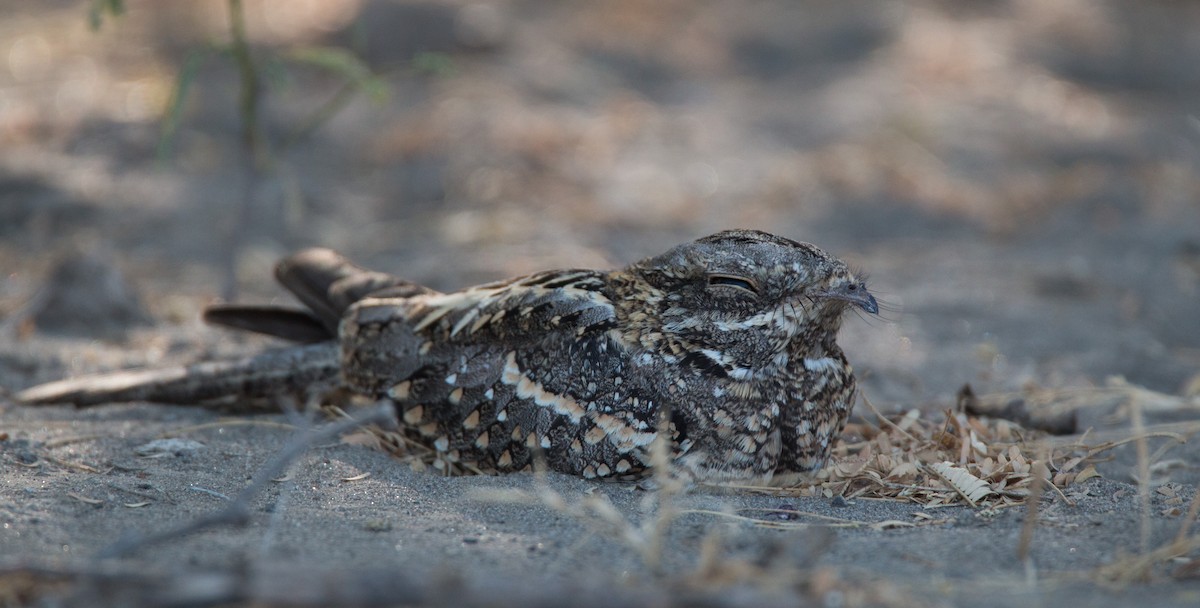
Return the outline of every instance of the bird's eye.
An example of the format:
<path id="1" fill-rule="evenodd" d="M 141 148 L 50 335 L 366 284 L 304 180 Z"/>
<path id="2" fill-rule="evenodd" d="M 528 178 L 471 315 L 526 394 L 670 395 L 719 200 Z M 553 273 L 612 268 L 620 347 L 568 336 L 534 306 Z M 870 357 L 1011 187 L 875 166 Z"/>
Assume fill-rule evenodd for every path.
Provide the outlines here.
<path id="1" fill-rule="evenodd" d="M 747 291 L 754 294 L 758 294 L 758 289 L 754 283 L 748 279 L 740 277 L 727 275 L 710 275 L 708 280 L 709 286 L 716 286 L 720 285 L 729 286 Z"/>
<path id="2" fill-rule="evenodd" d="M 852 283 L 846 288 L 850 291 L 855 291 L 858 289 L 858 285 Z"/>

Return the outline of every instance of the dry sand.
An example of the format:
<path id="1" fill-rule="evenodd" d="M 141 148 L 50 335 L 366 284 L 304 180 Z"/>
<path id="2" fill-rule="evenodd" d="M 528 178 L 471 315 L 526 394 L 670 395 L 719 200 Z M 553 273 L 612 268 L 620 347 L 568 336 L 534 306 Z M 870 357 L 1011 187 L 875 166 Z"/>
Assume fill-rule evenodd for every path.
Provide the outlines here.
<path id="1" fill-rule="evenodd" d="M 307 140 L 275 153 L 273 171 L 253 177 L 238 137 L 236 71 L 215 57 L 198 72 L 167 163 L 154 160 L 158 113 L 191 46 L 226 37 L 224 2 L 136 6 L 95 33 L 84 26 L 85 7 L 2 1 L 0 93 L 0 407 L 0 605 L 207 605 L 237 600 L 267 604 L 436 603 L 451 605 L 1198 605 L 1197 550 L 1148 568 L 1149 580 L 1118 584 L 1113 575 L 1136 571 L 1125 557 L 1164 545 L 1183 523 L 1156 488 L 1146 516 L 1139 509 L 1133 444 L 1115 450 L 1097 478 L 1046 497 L 1027 562 L 1016 557 L 1025 509 L 938 508 L 886 501 L 785 498 L 700 491 L 678 498 L 679 508 L 754 515 L 779 506 L 838 519 L 795 518 L 796 530 L 769 529 L 718 514 L 684 514 L 667 531 L 658 572 L 629 540 L 546 504 L 496 504 L 491 490 L 554 491 L 569 505 L 603 493 L 634 526 L 651 514 L 653 497 L 627 486 L 589 483 L 556 475 L 450 478 L 415 472 L 380 451 L 336 443 L 315 446 L 253 501 L 247 526 L 217 528 L 110 559 L 95 557 L 125 535 L 169 530 L 220 510 L 294 433 L 284 414 L 244 414 L 235 425 L 219 412 L 141 403 L 81 409 L 13 405 L 3 395 L 35 383 L 91 371 L 191 361 L 260 349 L 264 342 L 204 328 L 195 321 L 202 306 L 224 294 L 259 303 L 279 297 L 268 276 L 273 259 L 299 246 L 333 246 L 372 266 L 446 289 L 551 267 L 620 265 L 687 239 L 728 227 L 762 228 L 815 243 L 866 268 L 887 310 L 880 318 L 850 319 L 841 338 L 873 402 L 888 413 L 919 407 L 935 416 L 967 382 L 981 395 L 1036 386 L 1059 390 L 1103 386 L 1110 375 L 1170 396 L 1195 392 L 1200 359 L 1200 150 L 1195 126 L 1197 5 L 1169 2 L 927 2 L 620 3 L 615 7 L 507 2 L 467 9 L 456 3 L 364 3 L 370 60 L 392 90 L 383 104 L 358 97 Z M 272 20 L 258 3 L 248 2 L 250 32 L 259 53 L 348 41 L 354 3 L 315 3 L 344 9 L 296 8 L 295 21 Z M 329 74 L 294 66 L 266 94 L 267 133 L 275 143 L 338 90 Z M 1200 480 L 1196 443 L 1151 440 L 1155 483 L 1190 501 Z M 1130 436 L 1130 420 L 1115 403 L 1099 400 L 1080 414 L 1095 439 Z M 135 451 L 166 432 L 200 443 L 194 450 L 146 458 Z M 1193 436 L 1198 413 L 1149 412 L 1146 423 Z M 440 52 L 454 67 L 437 75 L 405 68 L 420 49 Z M 53 267 L 74 250 L 97 262 L 76 275 L 54 278 Z"/>

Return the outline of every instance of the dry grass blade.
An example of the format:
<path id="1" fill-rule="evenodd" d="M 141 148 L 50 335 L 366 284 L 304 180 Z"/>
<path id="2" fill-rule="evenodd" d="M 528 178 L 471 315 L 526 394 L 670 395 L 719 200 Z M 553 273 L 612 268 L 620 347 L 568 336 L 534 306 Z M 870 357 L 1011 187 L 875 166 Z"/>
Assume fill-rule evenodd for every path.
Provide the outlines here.
<path id="1" fill-rule="evenodd" d="M 867 396 L 864 394 L 860 397 L 863 402 L 871 411 L 875 416 L 877 420 L 902 434 L 912 441 L 917 441 L 916 438 L 908 434 L 903 428 L 884 417 L 880 412 L 873 404 Z"/>
<path id="2" fill-rule="evenodd" d="M 1151 531 L 1150 514 L 1150 472 L 1149 449 L 1145 435 L 1141 401 L 1134 399 L 1129 403 L 1132 426 L 1134 434 L 1137 439 L 1135 443 L 1137 460 L 1138 480 L 1138 494 L 1140 513 L 1140 545 L 1142 553 L 1146 553 L 1149 548 L 1149 539 Z"/>
<path id="3" fill-rule="evenodd" d="M 1181 523 L 1180 529 L 1176 537 L 1176 542 L 1183 542 L 1188 536 L 1191 524 L 1200 516 L 1200 492 L 1197 492 L 1193 497 L 1188 511 L 1186 516 Z"/>
<path id="4" fill-rule="evenodd" d="M 675 503 L 675 498 L 686 489 L 671 465 L 671 450 L 668 412 L 661 411 L 658 420 L 659 434 L 650 447 L 650 460 L 653 476 L 649 479 L 647 501 L 650 513 L 639 523 L 634 523 L 612 504 L 606 495 L 596 492 L 573 502 L 546 486 L 533 493 L 516 490 L 501 490 L 491 489 L 476 493 L 477 498 L 482 501 L 523 504 L 539 504 L 577 520 L 611 538 L 615 538 L 637 553 L 648 570 L 657 575 L 663 574 L 663 556 L 667 533 L 680 512 Z"/>
<path id="5" fill-rule="evenodd" d="M 50 440 L 45 442 L 43 447 L 47 449 L 51 449 L 67 445 L 73 443 L 91 441 L 101 439 L 109 438 L 109 435 L 99 434 L 91 434 L 80 436 L 68 437 Z"/>
<path id="6" fill-rule="evenodd" d="M 106 474 L 110 469 L 100 470 L 94 467 L 85 464 L 68 461 L 52 456 L 43 454 L 39 457 L 47 461 L 69 469 L 96 474 Z"/>
<path id="7" fill-rule="evenodd" d="M 74 492 L 66 492 L 67 496 L 84 503 L 90 505 L 96 506 L 104 504 L 103 500 L 89 498 L 81 495 Z"/>
<path id="8" fill-rule="evenodd" d="M 1034 477 L 1029 498 L 1026 502 L 1026 514 L 1021 531 L 1017 551 L 1018 559 L 1025 562 L 1029 557 L 1029 551 L 1037 524 L 1041 498 L 1044 488 L 1049 482 L 1049 472 L 1045 464 L 1045 458 L 1035 462 L 1033 469 Z"/>
<path id="9" fill-rule="evenodd" d="M 1160 564 L 1200 548 L 1200 535 L 1176 540 L 1150 552 L 1118 559 L 1097 569 L 1094 576 L 1102 582 L 1122 586 L 1151 580 L 1154 567 Z"/>

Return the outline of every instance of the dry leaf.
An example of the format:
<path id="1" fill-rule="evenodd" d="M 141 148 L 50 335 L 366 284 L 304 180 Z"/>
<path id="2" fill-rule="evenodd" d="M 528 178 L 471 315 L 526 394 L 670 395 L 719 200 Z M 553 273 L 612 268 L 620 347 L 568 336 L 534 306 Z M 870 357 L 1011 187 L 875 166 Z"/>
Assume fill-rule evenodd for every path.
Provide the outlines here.
<path id="1" fill-rule="evenodd" d="M 974 506 L 985 497 L 993 493 L 989 485 L 984 481 L 972 475 L 967 471 L 948 462 L 942 462 L 932 465 L 932 469 L 946 481 L 952 485 L 956 490 Z"/>
<path id="2" fill-rule="evenodd" d="M 1094 477 L 1100 477 L 1094 465 L 1089 465 L 1076 475 L 1074 482 L 1078 484 Z"/>

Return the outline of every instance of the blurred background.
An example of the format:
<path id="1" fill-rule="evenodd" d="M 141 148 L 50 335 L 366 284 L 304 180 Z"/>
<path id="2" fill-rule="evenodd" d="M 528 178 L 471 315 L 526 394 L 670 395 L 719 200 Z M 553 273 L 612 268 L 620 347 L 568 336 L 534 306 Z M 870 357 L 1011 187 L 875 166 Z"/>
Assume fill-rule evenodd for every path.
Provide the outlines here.
<path id="1" fill-rule="evenodd" d="M 548 267 L 615 267 L 723 228 L 758 228 L 817 244 L 868 271 L 886 309 L 879 317 L 849 318 L 842 339 L 873 401 L 885 409 L 948 405 L 965 382 L 978 392 L 1097 385 L 1113 374 L 1165 393 L 1200 392 L 1200 3 L 1162 0 L 689 1 L 675 0 L 436 2 L 349 0 L 126 2 L 98 1 L 0 2 L 0 383 L 11 388 L 80 371 L 195 358 L 242 347 L 244 339 L 199 326 L 199 310 L 220 297 L 260 303 L 282 298 L 269 272 L 276 258 L 305 245 L 331 246 L 370 266 L 447 290 Z"/>

